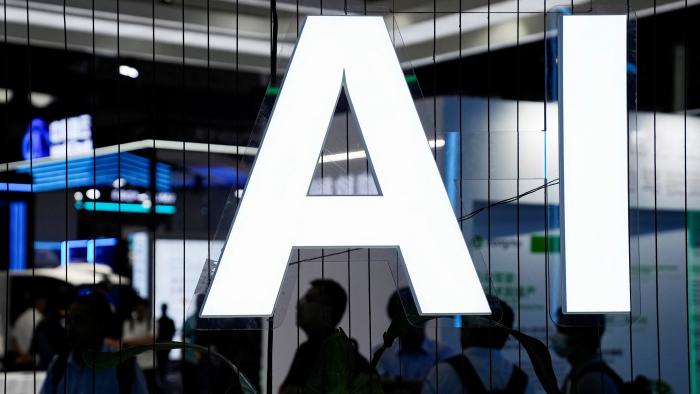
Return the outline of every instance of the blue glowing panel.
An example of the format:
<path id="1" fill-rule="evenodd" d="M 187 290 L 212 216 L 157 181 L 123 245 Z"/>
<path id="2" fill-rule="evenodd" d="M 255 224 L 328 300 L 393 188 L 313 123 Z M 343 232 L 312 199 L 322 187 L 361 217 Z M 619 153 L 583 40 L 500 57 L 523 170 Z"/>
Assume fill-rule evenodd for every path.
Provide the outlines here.
<path id="1" fill-rule="evenodd" d="M 99 156 L 95 158 L 89 157 L 76 158 L 45 163 L 40 163 L 24 166 L 17 170 L 21 173 L 31 173 L 34 181 L 34 191 L 38 192 L 74 188 L 109 186 L 117 178 L 124 178 L 128 185 L 146 188 L 150 188 L 150 160 L 137 155 L 126 152 Z M 156 163 L 156 190 L 161 191 L 171 191 L 171 166 L 164 163 Z"/>
<path id="2" fill-rule="evenodd" d="M 31 192 L 32 190 L 32 185 L 30 184 L 12 183 L 8 183 L 0 182 L 0 192 Z"/>
<path id="3" fill-rule="evenodd" d="M 10 271 L 20 271 L 26 269 L 27 220 L 27 203 L 19 201 L 12 201 L 9 207 L 9 232 L 10 258 L 9 267 Z"/>
<path id="4" fill-rule="evenodd" d="M 76 262 L 85 263 L 83 262 L 95 263 L 95 262 L 104 264 L 113 265 L 114 261 L 114 249 L 119 241 L 115 238 L 102 238 L 93 240 L 70 240 L 61 242 L 60 246 L 61 252 L 61 265 L 64 266 L 68 263 Z"/>

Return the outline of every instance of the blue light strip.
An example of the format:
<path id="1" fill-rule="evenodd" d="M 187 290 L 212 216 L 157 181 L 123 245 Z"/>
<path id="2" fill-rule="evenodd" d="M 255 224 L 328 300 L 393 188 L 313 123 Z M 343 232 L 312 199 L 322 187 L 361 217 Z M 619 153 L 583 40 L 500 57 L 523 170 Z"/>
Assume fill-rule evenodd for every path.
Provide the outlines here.
<path id="1" fill-rule="evenodd" d="M 459 206 L 459 192 L 458 188 L 459 184 L 459 169 L 460 147 L 460 133 L 452 131 L 445 133 L 444 162 L 444 181 L 447 193 L 454 212 L 457 213 Z"/>
<path id="2" fill-rule="evenodd" d="M 110 186 L 117 177 L 123 177 L 129 185 L 150 188 L 150 160 L 130 153 L 125 152 L 120 154 L 116 153 L 97 157 L 94 161 L 92 157 L 69 158 L 66 171 L 66 160 L 34 164 L 31 169 L 34 186 L 34 191 L 40 192 L 70 188 L 76 188 L 98 186 Z M 170 191 L 172 178 L 170 165 L 163 163 L 156 163 L 156 191 Z M 30 166 L 22 166 L 17 171 L 21 173 L 30 173 Z M 66 182 L 66 174 L 68 174 L 68 182 Z"/>
<path id="3" fill-rule="evenodd" d="M 10 258 L 9 267 L 10 271 L 20 271 L 26 268 L 27 221 L 27 203 L 20 201 L 14 201 L 9 204 L 9 217 Z"/>
<path id="4" fill-rule="evenodd" d="M 95 263 L 95 254 L 96 248 L 114 246 L 116 246 L 118 242 L 117 238 L 101 238 L 97 239 L 93 239 L 71 240 L 60 242 L 61 258 L 61 266 L 65 266 L 66 262 L 70 263 L 71 249 L 86 248 L 87 252 L 87 262 L 91 263 Z"/>
<path id="5" fill-rule="evenodd" d="M 68 260 L 69 260 L 67 251 L 67 247 L 66 242 L 61 242 L 61 266 L 65 266 L 66 265 Z"/>
<path id="6" fill-rule="evenodd" d="M 32 186 L 31 184 L 9 183 L 0 183 L 0 192 L 31 192 L 32 190 Z"/>
<path id="7" fill-rule="evenodd" d="M 87 252 L 87 262 L 92 263 L 96 262 L 95 261 L 95 244 L 94 240 L 89 240 L 88 239 L 86 248 Z"/>
<path id="8" fill-rule="evenodd" d="M 460 148 L 460 140 L 461 136 L 459 132 L 452 131 L 445 133 L 444 162 L 444 181 L 447 193 L 454 212 L 460 216 L 459 209 L 459 170 Z M 459 314 L 453 317 L 453 326 L 456 328 L 462 328 L 462 318 Z"/>
<path id="9" fill-rule="evenodd" d="M 74 205 L 77 210 L 95 211 L 128 213 L 150 213 L 152 208 L 145 208 L 142 204 L 134 203 L 98 202 L 89 201 L 85 202 L 77 201 Z M 161 204 L 155 206 L 155 213 L 160 214 L 174 214 L 177 208 L 173 205 L 159 205 Z"/>
<path id="10" fill-rule="evenodd" d="M 34 244 L 34 249 L 37 250 L 61 250 L 61 242 L 59 241 L 35 241 Z"/>

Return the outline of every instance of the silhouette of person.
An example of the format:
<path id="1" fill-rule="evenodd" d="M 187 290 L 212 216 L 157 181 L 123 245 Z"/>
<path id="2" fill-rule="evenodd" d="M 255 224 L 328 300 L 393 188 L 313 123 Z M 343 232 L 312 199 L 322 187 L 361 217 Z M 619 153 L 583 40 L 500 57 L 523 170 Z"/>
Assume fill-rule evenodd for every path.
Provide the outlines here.
<path id="1" fill-rule="evenodd" d="M 412 311 L 417 310 L 409 288 L 404 287 L 394 292 L 389 299 L 387 306 L 387 313 L 393 324 L 397 324 L 402 327 L 398 339 L 387 349 L 383 353 L 377 364 L 377 371 L 381 378 L 388 380 L 400 379 L 404 381 L 416 381 L 418 389 L 429 372 L 437 362 L 444 359 L 451 354 L 449 348 L 439 345 L 433 340 L 426 337 L 424 324 L 414 324 L 410 322 L 405 313 L 403 303 L 408 303 L 405 310 Z"/>
<path id="2" fill-rule="evenodd" d="M 138 394 L 147 393 L 144 376 L 136 362 L 131 358 L 124 361 L 114 368 L 103 370 L 96 370 L 85 364 L 84 354 L 89 351 L 111 351 L 105 344 L 107 329 L 106 325 L 111 319 L 112 312 L 105 298 L 95 292 L 80 297 L 70 305 L 67 318 L 68 339 L 70 347 L 70 353 L 55 357 L 48 369 L 46 378 L 41 389 L 41 394 L 73 394 L 94 392 L 104 394 L 114 394 L 131 393 Z"/>
<path id="3" fill-rule="evenodd" d="M 444 394 L 494 393 L 498 392 L 511 394 L 532 393 L 532 389 L 528 383 L 528 376 L 513 363 L 505 358 L 501 352 L 507 341 L 509 335 L 506 331 L 496 328 L 492 328 L 469 317 L 464 319 L 461 331 L 461 340 L 463 351 L 461 355 L 451 357 L 440 363 L 430 371 L 423 385 L 422 394 L 429 394 L 437 393 Z M 510 328 L 512 327 L 514 316 L 512 309 L 503 301 L 493 296 L 487 296 L 493 314 L 487 318 Z"/>
<path id="4" fill-rule="evenodd" d="M 321 351 L 324 341 L 334 333 L 345 312 L 347 301 L 346 291 L 336 281 L 325 279 L 318 279 L 311 282 L 312 287 L 300 300 L 297 307 L 297 325 L 307 334 L 308 340 L 299 346 L 295 354 L 289 371 L 280 388 L 280 393 L 299 393 L 305 386 L 310 376 Z M 369 370 L 369 363 L 355 351 L 354 357 L 356 370 L 365 372 Z"/>
<path id="5" fill-rule="evenodd" d="M 175 322 L 167 315 L 168 307 L 164 302 L 161 306 L 161 316 L 158 320 L 157 342 L 165 342 L 172 341 L 175 331 Z M 157 369 L 159 382 L 161 386 L 166 383 L 169 364 L 169 358 L 170 350 L 163 350 L 158 352 L 157 353 Z"/>
<path id="6" fill-rule="evenodd" d="M 208 365 L 206 355 L 199 351 L 190 347 L 186 347 L 183 352 L 183 356 L 181 365 L 183 385 L 183 391 L 187 393 L 210 392 Z M 198 331 L 198 326 L 200 323 L 200 315 L 204 301 L 204 294 L 198 294 L 195 299 L 195 309 L 191 315 L 186 319 L 182 329 L 183 342 L 191 344 L 206 345 L 204 332 Z"/>
<path id="7" fill-rule="evenodd" d="M 565 379 L 562 389 L 563 394 L 591 394 L 596 393 L 616 394 L 621 392 L 622 380 L 602 359 L 600 349 L 601 339 L 605 330 L 605 317 L 599 314 L 577 315 L 563 314 L 560 308 L 557 312 L 557 332 L 551 339 L 551 344 L 554 352 L 569 362 L 571 369 Z"/>
<path id="8" fill-rule="evenodd" d="M 32 346 L 38 357 L 38 368 L 45 371 L 56 355 L 62 355 L 68 353 L 69 349 L 67 341 L 67 334 L 64 323 L 65 319 L 65 306 L 62 297 L 48 298 L 43 320 L 37 324 Z"/>
<path id="9" fill-rule="evenodd" d="M 149 316 L 149 302 L 138 297 L 135 304 L 130 318 L 124 321 L 122 327 L 122 344 L 125 348 L 145 345 L 152 346 L 154 341 L 154 333 L 158 328 L 153 326 L 151 318 Z M 136 358 L 137 363 L 144 373 L 148 387 L 153 388 L 156 382 L 155 375 L 155 356 L 153 351 L 148 351 L 139 354 Z"/>
<path id="10" fill-rule="evenodd" d="M 10 349 L 15 358 L 9 362 L 16 368 L 21 369 L 32 368 L 34 365 L 34 361 L 31 347 L 34 339 L 35 327 L 42 322 L 46 308 L 47 302 L 47 298 L 43 295 L 33 295 L 32 306 L 23 311 L 16 319 L 10 333 Z"/>

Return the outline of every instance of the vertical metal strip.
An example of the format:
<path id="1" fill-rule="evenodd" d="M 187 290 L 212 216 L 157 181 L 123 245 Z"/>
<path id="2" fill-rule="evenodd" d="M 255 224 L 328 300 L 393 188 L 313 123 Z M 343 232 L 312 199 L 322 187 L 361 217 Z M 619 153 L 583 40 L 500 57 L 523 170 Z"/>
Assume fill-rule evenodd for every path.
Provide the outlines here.
<path id="1" fill-rule="evenodd" d="M 655 302 L 656 314 L 655 319 L 656 326 L 657 378 L 659 381 L 661 377 L 660 321 L 659 312 L 659 266 L 658 243 L 658 228 L 657 171 L 657 85 L 657 66 L 656 62 L 657 48 L 657 14 L 656 16 L 657 7 L 656 0 L 653 1 L 653 16 L 652 25 L 653 29 L 652 50 L 653 55 L 652 66 L 653 73 L 652 76 L 653 112 L 653 164 L 654 184 L 653 188 L 654 192 L 654 206 L 653 215 L 654 237 L 655 283 Z"/>
<path id="2" fill-rule="evenodd" d="M 183 188 L 182 195 L 182 271 L 182 326 L 185 327 L 186 323 L 186 305 L 185 301 L 186 297 L 186 256 L 187 224 L 187 200 L 186 175 L 186 140 L 185 111 L 187 107 L 185 103 L 186 91 L 185 83 L 186 67 L 186 50 L 185 27 L 185 6 L 186 0 L 180 0 L 181 22 L 181 74 L 181 80 L 180 115 L 180 123 L 182 139 L 182 166 L 183 170 L 182 177 Z M 156 335 L 155 328 L 155 292 L 154 295 L 153 310 L 151 315 L 153 320 L 152 328 L 154 341 L 153 344 L 153 356 L 155 362 L 155 339 Z M 207 357 L 206 368 L 208 377 L 211 378 L 211 364 Z M 154 189 L 152 209 L 155 209 L 156 205 L 155 196 L 157 192 L 156 186 L 152 188 Z M 211 392 L 211 384 L 207 384 L 207 391 Z M 157 161 L 152 164 L 157 167 Z M 183 347 L 183 354 L 186 349 Z"/>
<path id="3" fill-rule="evenodd" d="M 491 74 L 490 70 L 491 64 L 491 0 L 487 0 L 487 42 L 486 65 L 486 81 L 487 91 L 486 95 L 487 107 L 487 241 L 487 253 L 488 283 L 488 295 L 493 297 L 492 280 L 492 260 L 491 256 L 492 236 L 491 190 L 491 102 L 490 98 L 491 78 Z M 493 351 L 489 348 L 489 390 L 493 390 Z M 489 340 L 493 334 L 493 329 L 489 327 Z"/>
<path id="4" fill-rule="evenodd" d="M 634 378 L 634 351 L 633 342 L 634 336 L 633 327 L 634 317 L 633 313 L 634 309 L 633 302 L 633 298 L 632 283 L 630 286 L 630 298 L 629 329 L 628 336 L 629 334 L 629 347 L 630 351 L 629 358 L 630 370 L 629 379 L 631 382 Z M 627 20 L 630 21 L 630 0 L 626 0 L 626 6 Z M 630 282 L 633 278 L 632 273 L 632 254 L 630 251 Z M 629 137 L 630 129 L 629 114 L 628 110 L 628 119 L 627 123 L 628 127 L 628 139 Z M 630 154 L 629 143 L 628 145 L 628 163 Z M 637 93 L 636 85 L 634 91 L 635 97 Z M 637 228 L 637 238 L 639 235 L 638 226 Z M 638 206 L 634 208 L 638 210 Z M 636 77 L 635 79 L 635 85 L 636 83 Z M 636 107 L 635 112 L 636 114 Z M 628 186 L 629 188 L 629 181 Z M 631 229 L 630 234 L 631 236 Z"/>
<path id="5" fill-rule="evenodd" d="M 65 202 L 64 206 L 65 210 L 65 229 L 64 227 L 66 247 L 64 251 L 62 248 L 61 253 L 65 253 L 65 280 L 68 284 L 68 241 L 69 237 L 68 222 L 68 210 L 69 200 L 68 187 L 70 176 L 68 169 L 68 140 L 66 137 L 66 157 L 64 169 L 65 173 Z M 61 9 L 63 18 L 63 68 L 67 67 L 68 63 L 68 27 L 66 19 L 66 0 L 63 0 Z M 119 45 L 119 1 L 117 1 L 117 45 Z M 63 380 L 63 392 L 68 393 L 69 378 L 66 375 Z M 70 323 L 70 319 L 65 319 L 66 338 L 62 338 L 68 343 L 68 333 Z M 67 316 L 69 310 L 68 299 L 66 298 L 65 303 L 63 306 Z M 63 127 L 68 133 L 68 116 L 63 121 Z M 117 50 L 117 59 L 119 56 L 119 50 Z M 119 350 L 121 353 L 121 342 Z M 9 316 L 7 313 L 5 316 Z"/>
<path id="6" fill-rule="evenodd" d="M 9 75 L 8 69 L 9 45 L 7 39 L 7 2 L 3 0 L 3 50 L 4 54 L 3 59 L 3 82 L 7 87 L 4 92 L 4 97 L 5 103 L 9 103 L 9 87 L 7 83 Z M 3 345 L 4 349 L 8 349 L 9 341 L 9 330 L 10 326 L 9 322 L 10 300 L 10 284 L 9 263 L 8 261 L 5 287 L 4 324 L 4 328 Z M 4 142 L 5 172 L 9 171 L 9 112 L 7 106 L 3 107 Z M 3 367 L 3 393 L 7 393 L 7 369 Z M 9 191 L 9 182 L 6 182 L 6 191 Z"/>
<path id="7" fill-rule="evenodd" d="M 211 125 L 209 121 L 206 127 L 207 141 L 206 162 L 207 160 L 207 171 L 206 208 L 207 256 L 206 262 L 207 270 L 207 283 L 211 282 L 211 245 L 212 237 L 211 230 L 212 224 L 211 207 L 212 209 L 211 198 Z M 207 105 L 206 104 L 207 111 L 206 115 L 207 119 L 211 119 L 209 112 L 209 108 L 211 108 L 211 44 L 210 39 L 211 25 L 210 27 L 211 20 L 210 16 L 211 8 L 210 0 L 206 0 L 206 85 L 205 89 Z M 213 359 L 211 345 L 210 341 L 207 341 L 207 360 L 211 366 Z M 238 138 L 235 138 L 237 161 L 239 147 Z M 239 175 L 238 170 L 236 172 L 236 187 L 239 187 L 238 179 Z M 237 381 L 240 385 L 240 370 L 236 371 L 238 380 Z M 237 114 L 237 105 L 234 110 L 234 118 Z M 195 285 L 195 293 L 193 297 L 197 297 Z M 236 32 L 239 28 L 236 24 Z M 198 301 L 195 299 L 195 306 Z M 236 95 L 234 101 L 238 98 Z M 236 53 L 238 49 L 236 46 Z"/>
<path id="8" fill-rule="evenodd" d="M 90 97 L 90 111 L 92 118 L 92 136 L 94 141 L 97 134 L 97 129 L 94 122 L 96 113 L 96 98 L 98 93 L 96 88 L 97 80 L 97 65 L 96 42 L 95 17 L 95 0 L 91 0 L 91 46 L 92 52 L 90 76 L 92 89 Z M 91 219 L 91 242 L 88 242 L 87 249 L 92 248 L 92 256 L 95 256 L 96 220 L 96 204 L 93 204 Z M 93 144 L 92 155 L 92 188 L 96 191 L 96 177 L 97 169 L 96 162 L 97 160 L 95 147 Z M 93 394 L 96 392 L 96 381 L 97 379 L 96 370 L 92 369 Z M 96 284 L 96 266 L 93 258 L 93 288 Z M 96 320 L 93 324 L 97 325 Z M 67 266 L 70 263 L 66 261 Z M 97 332 L 96 327 L 94 332 Z"/>
<path id="9" fill-rule="evenodd" d="M 548 68 L 553 67 L 549 72 L 554 72 L 555 67 L 551 66 L 552 60 L 545 64 L 544 77 L 543 108 L 545 128 L 544 133 L 544 175 L 543 173 L 544 181 L 544 203 L 543 207 L 544 231 L 545 238 L 544 247 L 544 252 L 545 304 L 544 318 L 545 328 L 545 344 L 549 350 L 549 323 L 550 317 L 549 312 L 550 308 L 549 297 L 549 249 L 548 210 L 547 149 L 547 135 L 548 131 L 547 120 L 547 97 L 549 93 L 548 87 Z M 543 7 L 542 11 L 543 19 L 543 27 L 544 56 L 546 60 L 550 55 L 547 50 L 547 0 L 543 0 Z M 550 90 L 556 92 L 553 82 Z"/>
<path id="10" fill-rule="evenodd" d="M 155 196 L 156 168 L 157 155 L 155 142 L 157 138 L 156 123 L 156 115 L 157 109 L 155 106 L 157 92 L 156 81 L 156 35 L 155 18 L 156 8 L 155 4 L 156 0 L 151 0 L 152 24 L 151 36 L 152 40 L 151 77 L 151 85 L 150 122 L 153 144 L 151 154 L 151 161 L 149 167 L 149 189 L 154 197 Z M 156 278 L 157 268 L 156 261 L 157 257 L 156 253 L 157 219 L 155 209 L 156 204 L 152 204 L 151 209 L 148 214 L 149 217 L 148 222 L 152 230 L 151 249 L 151 261 L 150 280 L 151 284 L 150 293 L 151 297 L 155 300 L 156 296 Z M 183 320 L 182 333 L 182 342 L 185 343 L 187 328 Z M 184 372 L 182 374 L 183 387 L 187 385 Z M 185 349 L 183 344 L 182 351 L 184 364 L 184 354 Z"/>
<path id="11" fill-rule="evenodd" d="M 515 70 L 516 100 L 516 196 L 520 196 L 520 0 L 517 0 L 516 5 L 516 66 Z M 516 288 L 517 306 L 516 304 L 517 316 L 517 329 L 521 331 L 521 273 L 520 269 L 521 265 L 521 258 L 520 254 L 521 250 L 520 243 L 521 239 L 520 228 L 520 198 L 516 198 L 516 203 Z M 518 341 L 518 367 L 522 369 L 522 346 Z"/>
<path id="12" fill-rule="evenodd" d="M 688 0 L 685 0 L 683 6 L 683 206 L 685 226 L 685 239 L 686 297 L 687 312 L 688 358 L 688 387 L 691 394 L 696 394 L 698 390 L 698 367 L 696 359 L 697 355 L 695 334 L 697 329 L 695 305 L 696 299 L 695 292 L 697 291 L 694 280 L 695 272 L 694 268 L 695 262 L 693 258 L 694 252 L 690 250 L 695 244 L 695 215 L 688 211 L 688 77 L 689 73 L 688 66 Z"/>
<path id="13" fill-rule="evenodd" d="M 696 326 L 695 295 L 696 289 L 694 279 L 694 251 L 690 251 L 694 246 L 694 224 L 694 216 L 691 215 L 688 209 L 688 138 L 687 128 L 688 108 L 688 78 L 689 74 L 688 65 L 688 17 L 687 15 L 688 1 L 684 0 L 683 13 L 683 67 L 684 79 L 683 91 L 684 163 L 684 201 L 685 247 L 686 279 L 687 283 L 686 290 L 687 320 L 688 355 L 688 378 L 689 390 L 691 394 L 698 394 L 696 339 Z"/>
<path id="14" fill-rule="evenodd" d="M 271 85 L 276 87 L 277 81 L 277 40 L 278 28 L 277 5 L 276 0 L 270 0 L 271 12 L 271 32 L 270 75 Z M 274 317 L 270 317 L 267 322 L 267 359 L 266 388 L 268 394 L 273 394 L 272 390 L 273 376 L 273 359 L 274 325 Z"/>
<path id="15" fill-rule="evenodd" d="M 121 0 L 116 0 L 116 13 L 117 35 L 116 39 L 117 43 L 116 62 L 117 69 L 115 86 L 116 90 L 116 102 L 117 128 L 121 130 L 121 88 L 119 68 L 121 60 L 120 31 L 120 10 Z M 121 193 L 122 189 L 121 174 L 121 139 L 118 135 L 117 140 L 117 177 L 118 187 L 117 191 L 118 195 L 117 212 L 118 230 L 117 239 L 120 244 L 122 240 L 122 227 L 121 206 L 122 202 Z M 118 348 L 120 362 L 122 361 L 123 353 L 123 331 L 119 329 Z M 68 141 L 66 138 L 66 198 L 68 198 L 68 164 Z M 122 287 L 122 272 L 117 272 L 118 276 L 118 283 L 120 290 Z M 114 267 L 118 267 L 121 263 L 125 269 L 128 265 L 127 261 L 122 262 L 117 261 Z M 66 281 L 67 283 L 68 261 L 66 257 Z M 67 122 L 66 118 L 65 130 L 68 131 Z M 126 245 L 118 245 L 118 247 L 126 247 Z M 124 256 L 127 260 L 129 256 Z"/>

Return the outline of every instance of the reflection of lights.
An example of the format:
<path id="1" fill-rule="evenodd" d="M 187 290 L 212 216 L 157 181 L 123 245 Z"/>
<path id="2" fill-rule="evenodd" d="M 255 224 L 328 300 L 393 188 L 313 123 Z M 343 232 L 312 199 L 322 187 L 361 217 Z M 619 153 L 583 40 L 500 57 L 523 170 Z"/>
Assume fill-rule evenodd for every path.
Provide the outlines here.
<path id="1" fill-rule="evenodd" d="M 13 97 L 14 92 L 10 89 L 2 88 L 0 88 L 0 104 L 5 104 L 11 101 Z"/>
<path id="2" fill-rule="evenodd" d="M 77 190 L 74 194 L 74 199 L 77 201 L 81 201 L 83 200 L 83 196 L 82 192 L 78 191 Z"/>
<path id="3" fill-rule="evenodd" d="M 357 151 L 353 151 L 333 154 L 323 155 L 319 162 L 324 164 L 349 160 L 365 158 L 367 157 L 365 150 L 359 150 Z M 445 143 L 445 139 L 439 139 L 435 140 L 429 140 L 428 145 L 432 148 L 440 148 L 444 147 Z"/>
<path id="4" fill-rule="evenodd" d="M 101 195 L 100 191 L 97 189 L 88 189 L 86 193 L 87 198 L 93 200 L 99 199 Z"/>
<path id="5" fill-rule="evenodd" d="M 112 157 L 116 159 L 116 154 L 120 153 L 123 161 L 137 155 L 126 153 L 143 149 L 158 149 L 182 151 L 183 147 L 183 143 L 179 141 L 144 139 L 127 143 L 95 148 L 88 154 L 77 155 L 70 161 L 91 160 L 96 157 L 98 162 L 103 158 Z M 235 155 L 253 156 L 257 155 L 258 147 L 231 145 L 213 144 L 186 142 L 184 146 L 185 151 L 194 152 L 217 153 Z M 0 172 L 21 169 L 29 170 L 29 160 L 24 160 L 0 164 Z M 50 165 L 54 164 L 65 168 L 65 163 L 63 158 L 51 158 L 47 157 L 40 160 L 35 159 L 32 163 L 36 171 L 36 165 Z M 162 163 L 157 163 L 161 168 L 170 171 L 169 165 Z M 117 176 L 115 170 L 113 175 L 110 174 L 109 182 L 112 182 Z M 126 174 L 124 177 L 129 180 L 129 184 L 134 182 Z M 147 169 L 140 172 L 147 175 Z M 147 161 L 147 159 L 138 157 L 142 160 Z"/>
<path id="6" fill-rule="evenodd" d="M 120 65 L 119 68 L 119 74 L 126 77 L 134 79 L 138 78 L 139 74 L 139 72 L 136 68 L 126 65 Z"/>
<path id="7" fill-rule="evenodd" d="M 147 209 L 150 209 L 152 205 L 152 202 L 150 200 L 146 200 L 141 203 L 141 206 Z"/>
<path id="8" fill-rule="evenodd" d="M 61 258 L 61 267 L 72 262 L 84 262 L 95 263 L 95 254 L 97 248 L 108 247 L 113 247 L 117 245 L 118 241 L 116 238 L 101 238 L 97 239 L 71 240 L 60 242 Z M 71 258 L 72 252 L 77 249 L 85 249 L 86 261 L 76 260 Z"/>
<path id="9" fill-rule="evenodd" d="M 125 186 L 126 184 L 127 183 L 125 178 L 117 178 L 112 182 L 112 186 L 115 188 L 120 188 Z"/>
<path id="10" fill-rule="evenodd" d="M 22 173 L 31 173 L 34 180 L 34 190 L 39 192 L 69 188 L 79 189 L 106 186 L 112 186 L 115 179 L 124 178 L 128 184 L 134 187 L 150 188 L 150 171 L 151 163 L 149 159 L 130 153 L 123 153 L 70 158 L 67 164 L 65 158 L 57 159 L 49 158 L 33 161 L 30 168 L 29 161 L 15 162 L 21 164 L 16 166 L 10 165 L 4 166 L 0 164 L 0 172 L 13 168 Z M 157 190 L 168 191 L 171 187 L 171 166 L 157 161 L 155 177 Z"/>
<path id="11" fill-rule="evenodd" d="M 0 182 L 0 192 L 31 192 L 32 190 L 32 186 L 31 184 L 9 183 Z"/>
<path id="12" fill-rule="evenodd" d="M 44 108 L 48 106 L 55 101 L 55 97 L 47 93 L 37 92 L 30 92 L 30 98 L 32 106 L 39 108 Z"/>
<path id="13" fill-rule="evenodd" d="M 240 199 L 240 197 L 241 199 L 244 191 L 244 189 L 236 189 L 235 192 L 235 197 Z"/>
<path id="14" fill-rule="evenodd" d="M 155 200 L 157 204 L 175 204 L 176 200 L 176 196 L 175 193 L 169 192 L 157 192 L 156 194 L 156 198 Z"/>
<path id="15" fill-rule="evenodd" d="M 126 203 L 141 203 L 148 201 L 152 204 L 150 193 L 146 192 L 142 192 L 132 189 L 112 189 L 110 195 L 112 201 Z M 170 205 L 175 204 L 177 198 L 175 193 L 171 192 L 157 192 L 155 200 L 156 204 L 163 204 Z"/>
<path id="16" fill-rule="evenodd" d="M 127 203 L 105 202 L 95 202 L 89 201 L 87 202 L 75 202 L 74 207 L 79 210 L 111 212 L 132 213 L 150 213 L 153 208 L 145 208 L 139 203 Z M 176 207 L 171 205 L 155 205 L 155 214 L 174 214 L 176 211 Z"/>
<path id="17" fill-rule="evenodd" d="M 12 271 L 19 271 L 26 268 L 27 219 L 28 211 L 27 202 L 19 201 L 13 201 L 9 203 L 9 259 L 9 269 Z"/>

